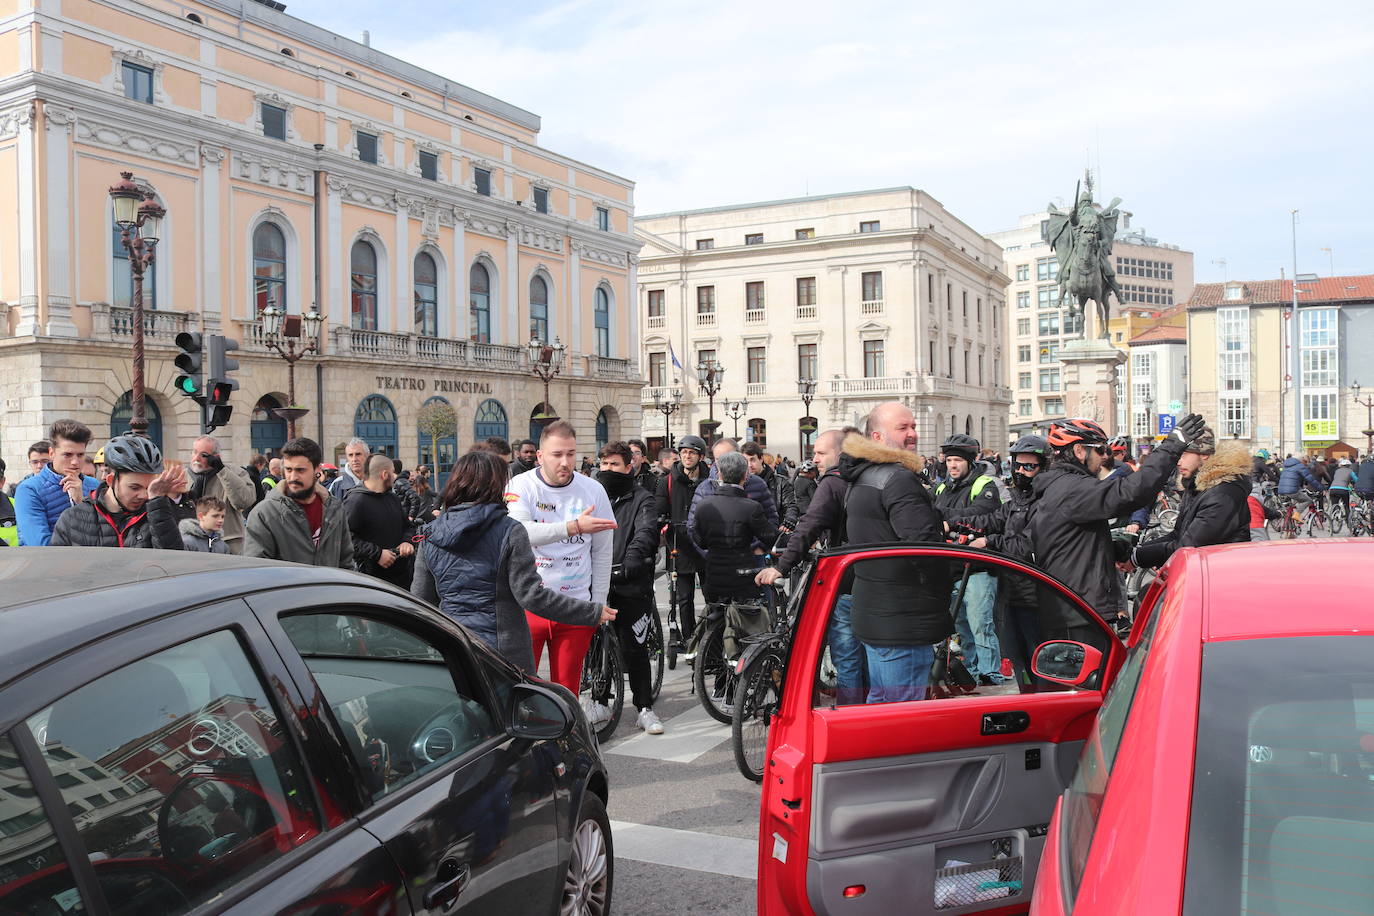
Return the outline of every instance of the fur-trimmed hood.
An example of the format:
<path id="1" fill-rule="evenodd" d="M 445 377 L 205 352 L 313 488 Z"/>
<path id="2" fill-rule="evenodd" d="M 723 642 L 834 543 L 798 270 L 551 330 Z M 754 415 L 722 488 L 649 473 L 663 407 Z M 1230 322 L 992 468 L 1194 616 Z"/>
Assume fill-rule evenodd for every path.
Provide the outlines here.
<path id="1" fill-rule="evenodd" d="M 920 473 L 924 467 L 924 460 L 919 454 L 886 446 L 876 441 L 855 433 L 850 433 L 843 442 L 842 452 L 853 459 L 874 464 L 902 464 L 914 473 Z"/>
<path id="2" fill-rule="evenodd" d="M 1199 492 L 1205 491 L 1224 482 L 1239 481 L 1244 477 L 1248 482 L 1252 469 L 1252 460 L 1246 448 L 1238 442 L 1221 442 L 1216 451 L 1197 472 L 1195 486 Z"/>

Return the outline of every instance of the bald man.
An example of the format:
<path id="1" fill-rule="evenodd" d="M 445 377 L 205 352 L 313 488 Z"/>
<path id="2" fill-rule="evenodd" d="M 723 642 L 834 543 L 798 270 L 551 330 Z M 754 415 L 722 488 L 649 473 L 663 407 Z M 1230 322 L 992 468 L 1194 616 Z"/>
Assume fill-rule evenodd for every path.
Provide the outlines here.
<path id="1" fill-rule="evenodd" d="M 375 454 L 366 460 L 364 478 L 359 486 L 353 489 L 344 505 L 354 547 L 354 563 L 358 570 L 409 590 L 415 546 L 411 540 L 412 532 L 409 519 L 400 497 L 392 490 L 396 475 L 394 461 L 384 454 Z"/>

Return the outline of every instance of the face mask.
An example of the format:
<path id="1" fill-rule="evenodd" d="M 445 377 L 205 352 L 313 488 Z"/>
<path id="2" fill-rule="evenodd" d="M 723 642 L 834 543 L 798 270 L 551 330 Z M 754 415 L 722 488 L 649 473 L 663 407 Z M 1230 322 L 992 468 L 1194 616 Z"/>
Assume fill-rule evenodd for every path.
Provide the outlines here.
<path id="1" fill-rule="evenodd" d="M 624 495 L 630 491 L 634 484 L 632 476 L 627 473 L 599 469 L 596 473 L 596 479 L 613 499 Z"/>

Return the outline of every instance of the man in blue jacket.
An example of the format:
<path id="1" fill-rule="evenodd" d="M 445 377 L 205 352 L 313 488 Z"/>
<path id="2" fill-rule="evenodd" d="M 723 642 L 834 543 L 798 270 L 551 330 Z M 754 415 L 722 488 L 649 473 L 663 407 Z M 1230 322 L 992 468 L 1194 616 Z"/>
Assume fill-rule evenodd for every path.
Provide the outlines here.
<path id="1" fill-rule="evenodd" d="M 72 419 L 61 419 L 52 424 L 48 438 L 51 443 L 50 460 L 41 472 L 22 481 L 15 491 L 15 510 L 19 533 L 19 546 L 49 546 L 54 526 L 64 511 L 81 502 L 101 485 L 96 478 L 81 475 L 82 462 L 92 435 L 88 427 Z"/>
<path id="2" fill-rule="evenodd" d="M 1277 491 L 1278 495 L 1292 496 L 1300 494 L 1305 486 L 1317 491 L 1323 489 L 1321 485 L 1308 467 L 1309 457 L 1305 456 L 1290 457 L 1285 460 L 1279 479 Z M 1299 500 L 1305 503 L 1306 499 L 1300 496 Z"/>

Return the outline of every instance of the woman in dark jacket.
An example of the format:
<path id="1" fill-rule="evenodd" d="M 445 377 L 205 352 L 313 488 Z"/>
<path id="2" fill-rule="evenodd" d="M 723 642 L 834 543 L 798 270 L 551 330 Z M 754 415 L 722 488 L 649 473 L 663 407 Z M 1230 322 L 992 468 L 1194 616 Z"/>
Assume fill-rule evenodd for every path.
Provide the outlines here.
<path id="1" fill-rule="evenodd" d="M 531 635 L 524 611 L 568 624 L 588 626 L 614 619 L 616 611 L 545 588 L 535 568 L 535 560 L 525 527 L 509 517 L 503 498 L 509 469 L 499 455 L 479 450 L 460 457 L 454 468 L 442 496 L 443 512 L 433 522 L 417 556 L 411 593 L 432 603 L 525 672 L 534 673 Z"/>

